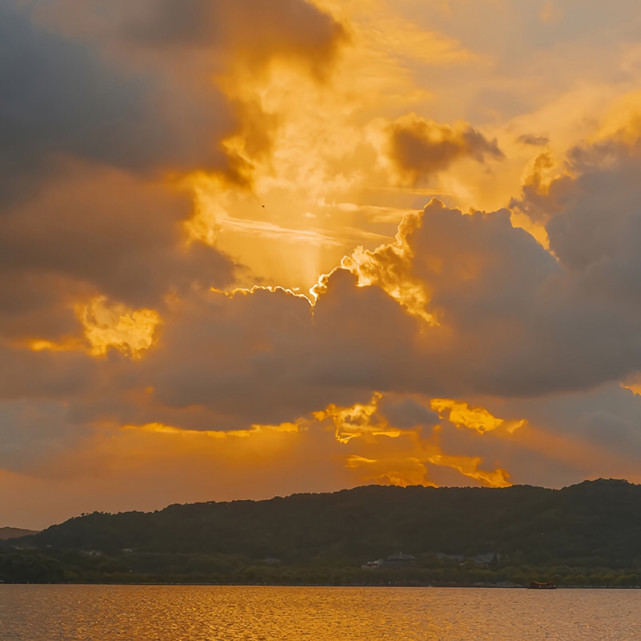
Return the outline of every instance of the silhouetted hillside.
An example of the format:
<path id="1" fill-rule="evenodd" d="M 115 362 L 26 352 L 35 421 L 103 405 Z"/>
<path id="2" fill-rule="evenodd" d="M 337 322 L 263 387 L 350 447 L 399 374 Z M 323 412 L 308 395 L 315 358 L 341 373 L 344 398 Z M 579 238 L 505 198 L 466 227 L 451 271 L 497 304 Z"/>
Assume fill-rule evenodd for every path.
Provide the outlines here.
<path id="1" fill-rule="evenodd" d="M 18 545 L 36 548 L 42 553 L 70 560 L 73 554 L 116 561 L 116 566 L 129 573 L 152 572 L 158 579 L 168 575 L 206 580 L 256 566 L 265 568 L 264 576 L 274 574 L 274 568 L 360 569 L 362 565 L 400 551 L 415 558 L 397 563 L 397 570 L 436 568 L 437 583 L 462 569 L 495 570 L 511 567 L 510 581 L 518 569 L 531 573 L 533 568 L 572 568 L 584 574 L 594 568 L 635 574 L 641 565 L 641 487 L 622 481 L 600 480 L 555 490 L 520 485 L 506 489 L 397 487 L 368 486 L 329 494 L 302 494 L 268 500 L 174 505 L 153 513 L 90 514 L 79 517 L 20 540 Z M 389 569 L 394 564 L 391 560 L 380 567 Z"/>
<path id="2" fill-rule="evenodd" d="M 34 534 L 38 532 L 35 530 L 31 530 L 19 528 L 7 527 L 0 527 L 0 540 L 6 540 L 18 538 Z"/>

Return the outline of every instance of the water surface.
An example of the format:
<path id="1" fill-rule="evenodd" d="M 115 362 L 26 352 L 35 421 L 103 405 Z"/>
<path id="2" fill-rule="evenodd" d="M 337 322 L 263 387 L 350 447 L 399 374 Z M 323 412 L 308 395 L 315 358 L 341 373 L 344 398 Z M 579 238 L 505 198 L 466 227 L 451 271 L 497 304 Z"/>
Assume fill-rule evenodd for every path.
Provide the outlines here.
<path id="1" fill-rule="evenodd" d="M 433 641 L 641 641 L 641 590 L 565 590 L 396 588 L 166 586 L 135 586 L 1 585 L 0 590 L 0 641 L 302 641 Z"/>

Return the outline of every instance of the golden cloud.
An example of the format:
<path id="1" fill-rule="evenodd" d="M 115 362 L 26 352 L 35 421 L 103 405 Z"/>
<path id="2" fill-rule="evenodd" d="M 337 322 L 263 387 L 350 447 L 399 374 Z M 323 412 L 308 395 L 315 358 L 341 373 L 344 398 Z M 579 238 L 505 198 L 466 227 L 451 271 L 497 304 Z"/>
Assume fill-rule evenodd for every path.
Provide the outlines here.
<path id="1" fill-rule="evenodd" d="M 405 216 L 402 220 L 393 242 L 383 245 L 372 251 L 359 247 L 351 254 L 343 259 L 341 265 L 358 277 L 358 287 L 365 287 L 375 285 L 382 288 L 385 292 L 398 302 L 411 314 L 432 325 L 438 324 L 434 316 L 427 311 L 430 296 L 427 283 L 412 276 L 411 272 L 413 253 L 408 237 L 421 226 L 422 218 L 419 214 L 413 213 Z"/>
<path id="2" fill-rule="evenodd" d="M 111 303 L 103 295 L 93 299 L 84 305 L 78 305 L 76 309 L 77 317 L 84 327 L 85 336 L 90 345 L 90 353 L 94 356 L 104 356 L 111 347 L 132 358 L 141 358 L 144 352 L 154 344 L 158 327 L 161 322 L 160 316 L 157 311 L 150 309 L 142 309 L 134 310 L 120 303 Z"/>
<path id="3" fill-rule="evenodd" d="M 436 486 L 427 479 L 427 469 L 424 462 L 416 458 L 396 458 L 372 459 L 356 455 L 347 456 L 346 465 L 347 469 L 356 472 L 363 483 L 371 483 L 404 487 L 415 485 Z"/>
<path id="4" fill-rule="evenodd" d="M 331 404 L 324 410 L 316 412 L 312 415 L 319 421 L 329 418 L 333 423 L 335 427 L 336 440 L 341 443 L 349 443 L 352 438 L 374 438 L 380 436 L 385 436 L 391 438 L 396 438 L 401 435 L 401 431 L 390 426 L 384 417 L 378 414 L 378 404 L 383 395 L 375 393 L 368 404 L 356 404 L 350 407 L 341 407 Z"/>
<path id="5" fill-rule="evenodd" d="M 390 424 L 382 407 L 383 394 L 377 392 L 367 404 L 358 403 L 348 407 L 338 407 L 332 404 L 322 411 L 316 412 L 312 415 L 320 423 L 329 418 L 335 427 L 336 442 L 349 447 L 354 452 L 346 456 L 346 467 L 359 475 L 360 482 L 371 482 L 402 485 L 435 485 L 429 466 L 449 468 L 466 478 L 490 487 L 506 487 L 511 485 L 508 472 L 499 467 L 489 471 L 481 469 L 484 462 L 481 456 L 458 455 L 444 452 L 440 442 L 441 429 L 435 429 L 431 435 L 421 436 L 421 425 L 410 429 L 399 429 Z M 434 398 L 429 405 L 441 412 L 450 409 L 449 420 L 458 427 L 464 426 L 481 434 L 502 427 L 509 435 L 526 421 L 509 423 L 494 417 L 484 408 L 469 408 L 468 404 Z"/>
<path id="6" fill-rule="evenodd" d="M 456 456 L 441 454 L 434 454 L 429 457 L 428 461 L 432 464 L 451 468 L 456 470 L 465 477 L 473 479 L 480 482 L 484 485 L 490 487 L 508 487 L 512 485 L 509 479 L 509 475 L 505 470 L 498 468 L 489 472 L 481 470 L 480 466 L 483 462 L 482 458 L 478 457 Z"/>
<path id="7" fill-rule="evenodd" d="M 467 402 L 453 400 L 451 399 L 432 399 L 430 405 L 433 410 L 456 426 L 473 430 L 475 430 L 481 434 L 499 429 L 509 434 L 513 433 L 527 423 L 526 419 L 508 421 L 494 416 L 487 410 L 481 407 L 470 407 Z"/>

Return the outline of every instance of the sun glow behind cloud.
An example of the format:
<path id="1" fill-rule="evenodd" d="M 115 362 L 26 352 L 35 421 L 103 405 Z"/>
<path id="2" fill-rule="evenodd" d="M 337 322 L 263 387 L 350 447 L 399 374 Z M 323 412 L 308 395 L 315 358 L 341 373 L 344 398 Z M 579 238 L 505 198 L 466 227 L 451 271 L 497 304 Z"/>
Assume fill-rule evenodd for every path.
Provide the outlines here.
<path id="1" fill-rule="evenodd" d="M 449 399 L 433 399 L 430 404 L 432 409 L 439 413 L 442 416 L 447 416 L 447 420 L 458 427 L 462 427 L 475 430 L 481 434 L 498 429 L 504 430 L 510 434 L 526 424 L 526 420 L 508 421 L 496 417 L 489 413 L 486 409 L 479 407 L 470 407 L 468 403 Z"/>
<path id="2" fill-rule="evenodd" d="M 394 425 L 386 415 L 385 395 L 377 392 L 366 405 L 358 403 L 349 407 L 339 407 L 331 403 L 325 410 L 313 413 L 314 418 L 321 423 L 329 419 L 335 428 L 335 437 L 338 443 L 349 446 L 358 453 L 347 454 L 346 467 L 360 476 L 362 481 L 404 485 L 437 485 L 434 479 L 439 477 L 436 468 L 448 468 L 457 472 L 464 478 L 492 487 L 506 487 L 510 485 L 509 474 L 501 468 L 488 471 L 483 470 L 483 457 L 459 455 L 443 452 L 442 437 L 445 424 L 418 424 L 400 429 Z M 446 408 L 451 410 L 446 422 L 456 427 L 465 427 L 477 431 L 480 435 L 503 426 L 508 436 L 526 422 L 522 421 L 507 422 L 493 416 L 483 408 L 469 408 L 467 403 L 444 399 L 418 400 L 424 408 L 425 417 L 429 416 L 427 407 L 443 412 Z M 386 439 L 396 439 L 393 447 Z"/>
<path id="3" fill-rule="evenodd" d="M 103 297 L 98 297 L 87 304 L 77 308 L 77 315 L 84 328 L 86 338 L 91 345 L 90 354 L 94 356 L 103 356 L 112 347 L 133 358 L 141 358 L 144 352 L 154 344 L 157 329 L 160 322 L 160 316 L 155 310 L 147 309 L 132 310 L 121 304 L 111 304 Z"/>

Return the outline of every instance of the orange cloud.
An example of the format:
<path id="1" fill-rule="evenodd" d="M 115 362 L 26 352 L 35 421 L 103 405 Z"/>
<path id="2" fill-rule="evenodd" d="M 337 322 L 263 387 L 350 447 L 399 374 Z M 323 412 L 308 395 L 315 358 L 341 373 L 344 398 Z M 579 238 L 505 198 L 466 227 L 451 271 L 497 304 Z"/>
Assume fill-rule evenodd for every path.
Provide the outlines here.
<path id="1" fill-rule="evenodd" d="M 405 487 L 413 485 L 436 486 L 427 479 L 427 469 L 424 462 L 416 458 L 398 458 L 372 459 L 350 454 L 347 458 L 346 465 L 347 469 L 358 473 L 362 482 Z"/>
<path id="2" fill-rule="evenodd" d="M 400 436 L 401 431 L 390 426 L 384 418 L 378 412 L 378 403 L 383 395 L 375 393 L 369 404 L 356 404 L 350 407 L 338 407 L 331 403 L 325 410 L 316 412 L 312 415 L 319 421 L 329 418 L 333 422 L 337 441 L 344 444 L 349 443 L 351 439 L 360 437 L 371 438 L 382 436 L 393 438 Z"/>
<path id="3" fill-rule="evenodd" d="M 277 426 L 261 425 L 254 425 L 250 429 L 225 431 L 219 430 L 193 430 L 175 427 L 158 423 L 151 423 L 142 425 L 125 425 L 120 429 L 129 430 L 137 430 L 157 434 L 177 435 L 187 438 L 210 439 L 223 439 L 246 438 L 266 434 L 299 432 L 301 428 L 297 423 L 285 423 Z"/>
<path id="4" fill-rule="evenodd" d="M 403 306 L 409 313 L 422 319 L 430 324 L 437 324 L 436 318 L 426 310 L 429 300 L 429 289 L 427 283 L 412 276 L 411 269 L 413 254 L 408 238 L 421 224 L 421 217 L 416 214 L 408 214 L 402 220 L 394 240 L 390 243 L 383 245 L 372 251 L 368 251 L 361 247 L 357 248 L 352 254 L 343 258 L 341 265 L 357 276 L 359 287 L 377 285 Z"/>
<path id="5" fill-rule="evenodd" d="M 440 442 L 440 429 L 427 437 L 421 435 L 421 425 L 408 429 L 394 428 L 385 415 L 386 410 L 394 407 L 383 406 L 384 394 L 376 393 L 368 404 L 357 403 L 350 407 L 339 408 L 332 404 L 325 410 L 313 414 L 314 418 L 321 422 L 329 418 L 335 426 L 336 439 L 341 445 L 349 446 L 353 453 L 346 455 L 346 468 L 359 474 L 360 482 L 373 482 L 406 486 L 415 484 L 426 485 L 435 485 L 430 466 L 452 469 L 465 478 L 492 487 L 505 487 L 511 485 L 508 473 L 500 467 L 487 472 L 481 468 L 484 462 L 481 456 L 458 455 L 444 452 Z M 482 434 L 487 430 L 493 430 L 503 426 L 504 420 L 495 418 L 483 408 L 469 408 L 466 403 L 434 399 L 430 404 L 440 412 L 450 408 L 450 422 L 458 426 L 465 426 Z M 503 427 L 510 433 L 522 425 L 522 421 Z M 390 436 L 395 442 L 389 441 Z"/>
<path id="6" fill-rule="evenodd" d="M 480 482 L 484 485 L 490 487 L 508 487 L 512 485 L 509 479 L 509 475 L 505 470 L 498 468 L 489 472 L 479 469 L 483 462 L 482 457 L 476 457 L 456 456 L 441 454 L 434 454 L 429 457 L 428 461 L 432 464 L 451 468 L 456 470 L 465 477 L 473 479 Z"/>
<path id="7" fill-rule="evenodd" d="M 447 399 L 433 399 L 430 404 L 431 408 L 439 413 L 440 416 L 445 417 L 456 426 L 465 428 L 475 430 L 481 434 L 495 430 L 500 430 L 510 434 L 522 427 L 528 422 L 525 419 L 508 421 L 494 416 L 487 410 L 481 407 L 470 407 L 466 402 Z"/>
<path id="8" fill-rule="evenodd" d="M 631 391 L 636 395 L 641 396 L 641 374 L 636 373 L 628 378 L 624 381 L 620 383 L 621 387 L 622 387 Z"/>
<path id="9" fill-rule="evenodd" d="M 35 339 L 23 341 L 28 347 L 28 348 L 36 352 L 45 351 L 61 352 L 75 350 L 82 350 L 86 349 L 86 344 L 80 339 L 73 337 L 69 337 L 65 340 L 59 341 L 58 342 L 42 339 Z"/>
<path id="10" fill-rule="evenodd" d="M 97 297 L 85 305 L 77 307 L 77 315 L 84 328 L 85 335 L 90 345 L 90 353 L 95 356 L 102 356 L 106 354 L 109 348 L 114 348 L 133 358 L 141 358 L 144 352 L 150 348 L 155 342 L 157 329 L 161 321 L 158 311 L 147 309 L 133 310 L 120 303 L 109 303 L 105 297 Z"/>

